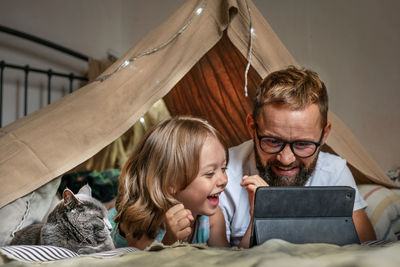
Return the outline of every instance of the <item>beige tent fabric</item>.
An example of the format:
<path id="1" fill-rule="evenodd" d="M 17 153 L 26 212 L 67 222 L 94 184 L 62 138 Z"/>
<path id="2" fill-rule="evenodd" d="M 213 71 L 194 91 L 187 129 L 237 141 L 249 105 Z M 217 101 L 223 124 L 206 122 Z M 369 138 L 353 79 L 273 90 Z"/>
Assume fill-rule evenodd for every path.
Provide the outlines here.
<path id="1" fill-rule="evenodd" d="M 100 172 L 107 169 L 116 168 L 121 169 L 132 153 L 135 147 L 143 137 L 146 131 L 158 122 L 171 117 L 169 112 L 163 100 L 160 99 L 143 115 L 141 121 L 138 121 L 121 136 L 92 157 L 71 170 L 68 172 L 73 172 L 87 170 L 96 171 Z"/>
<path id="2" fill-rule="evenodd" d="M 122 168 L 137 144 L 141 139 L 147 129 L 151 127 L 161 120 L 169 118 L 170 116 L 169 112 L 163 100 L 159 99 L 142 117 L 142 121 L 138 121 L 122 135 L 110 144 L 104 148 L 92 157 L 69 171 L 69 172 L 73 172 L 85 170 L 97 171 L 100 172 L 107 169 L 114 168 Z M 113 63 L 117 60 L 110 57 L 109 58 L 102 60 L 91 59 L 89 63 L 89 68 L 88 77 L 89 81 L 93 81 Z"/>
<path id="3" fill-rule="evenodd" d="M 326 143 L 339 155 L 345 158 L 351 166 L 352 172 L 358 182 L 363 181 L 363 183 L 375 183 L 384 185 L 389 187 L 398 188 L 388 177 L 375 161 L 371 157 L 344 123 L 333 113 L 329 112 L 328 118 L 332 125 L 332 131 Z M 359 172 L 365 175 L 371 181 L 365 181 L 365 179 Z"/>
<path id="4" fill-rule="evenodd" d="M 82 163 L 70 171 L 92 170 L 95 171 L 101 171 L 110 168 L 114 168 L 114 166 L 125 161 L 126 157 L 125 150 L 122 142 L 122 138 L 129 138 L 130 134 L 129 130 L 125 134 L 104 148 L 99 152 L 95 155 L 86 161 Z M 111 65 L 117 60 L 109 56 L 109 58 L 102 60 L 90 59 L 89 64 L 89 68 L 88 77 L 90 83 L 94 80 Z"/>
<path id="5" fill-rule="evenodd" d="M 245 0 L 208 0 L 202 13 L 194 17 L 189 26 L 170 43 L 156 52 L 140 58 L 114 74 L 103 82 L 93 82 L 44 108 L 0 129 L 0 175 L 2 183 L 0 190 L 0 207 L 30 192 L 88 159 L 129 129 L 155 102 L 163 97 L 220 38 L 225 30 L 234 45 L 247 57 L 249 42 L 249 15 Z M 249 1 L 255 33 L 253 37 L 252 65 L 262 77 L 273 70 L 296 63 L 251 1 Z M 162 24 L 152 31 L 104 73 L 111 73 L 127 60 L 164 43 L 183 27 L 204 1 L 188 0 Z M 379 174 L 374 180 L 390 184 L 389 178 L 379 175 L 383 172 L 363 155 L 345 148 L 349 145 L 334 136 L 342 134 L 338 128 L 329 141 L 333 140 L 331 147 L 351 163 L 369 175 Z"/>
<path id="6" fill-rule="evenodd" d="M 109 67 L 117 60 L 113 57 L 109 57 L 105 59 L 95 59 L 91 58 L 89 61 L 89 65 L 88 78 L 89 82 L 92 82 L 94 80 Z"/>

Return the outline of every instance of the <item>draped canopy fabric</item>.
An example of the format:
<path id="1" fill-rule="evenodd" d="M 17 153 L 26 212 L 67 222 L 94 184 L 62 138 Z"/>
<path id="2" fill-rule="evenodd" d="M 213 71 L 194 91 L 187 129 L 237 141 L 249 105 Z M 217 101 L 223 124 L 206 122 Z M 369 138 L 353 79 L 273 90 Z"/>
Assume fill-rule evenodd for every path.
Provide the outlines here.
<path id="1" fill-rule="evenodd" d="M 91 157 L 126 131 L 158 100 L 165 96 L 198 62 L 211 49 L 219 42 L 226 32 L 228 39 L 246 59 L 249 51 L 250 17 L 254 30 L 252 37 L 252 67 L 259 77 L 264 77 L 270 72 L 296 63 L 292 57 L 252 2 L 248 1 L 251 17 L 245 0 L 216 0 L 208 1 L 188 0 L 163 23 L 152 31 L 120 59 L 108 68 L 103 75 L 113 73 L 107 80 L 93 82 L 52 104 L 5 127 L 0 130 L 0 177 L 2 184 L 0 188 L 0 207 L 32 191 L 66 172 Z M 389 186 L 395 186 L 364 149 L 339 118 L 330 113 L 333 129 L 327 143 L 337 153 L 346 159 L 353 167 L 370 181 Z M 139 58 L 117 72 L 113 72 L 126 61 L 167 41 L 189 21 L 191 22 L 177 37 L 156 52 Z M 203 11 L 189 20 L 203 3 L 206 3 Z M 244 94 L 242 90 L 237 94 Z"/>

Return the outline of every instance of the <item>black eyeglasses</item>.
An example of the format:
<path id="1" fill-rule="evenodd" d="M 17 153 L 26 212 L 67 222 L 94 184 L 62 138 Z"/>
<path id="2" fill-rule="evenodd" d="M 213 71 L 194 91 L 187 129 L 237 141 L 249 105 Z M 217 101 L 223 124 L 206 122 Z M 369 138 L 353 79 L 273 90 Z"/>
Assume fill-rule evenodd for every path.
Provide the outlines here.
<path id="1" fill-rule="evenodd" d="M 316 142 L 308 140 L 300 140 L 288 141 L 277 137 L 269 136 L 258 136 L 258 127 L 255 123 L 255 128 L 257 137 L 259 141 L 259 146 L 263 152 L 270 154 L 276 154 L 281 152 L 289 143 L 291 150 L 296 157 L 304 158 L 311 157 L 316 151 L 321 144 L 322 139 L 324 134 L 324 128 L 322 131 L 321 136 L 319 142 Z"/>

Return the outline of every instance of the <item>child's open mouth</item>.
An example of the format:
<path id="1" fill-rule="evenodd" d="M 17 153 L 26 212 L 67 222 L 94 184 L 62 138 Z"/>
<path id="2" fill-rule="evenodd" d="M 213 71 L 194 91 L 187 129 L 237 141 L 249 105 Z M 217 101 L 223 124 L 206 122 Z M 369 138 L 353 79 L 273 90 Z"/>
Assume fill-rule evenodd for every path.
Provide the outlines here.
<path id="1" fill-rule="evenodd" d="M 220 191 L 219 193 L 208 196 L 207 198 L 212 206 L 218 206 L 219 202 L 219 196 L 221 193 Z"/>

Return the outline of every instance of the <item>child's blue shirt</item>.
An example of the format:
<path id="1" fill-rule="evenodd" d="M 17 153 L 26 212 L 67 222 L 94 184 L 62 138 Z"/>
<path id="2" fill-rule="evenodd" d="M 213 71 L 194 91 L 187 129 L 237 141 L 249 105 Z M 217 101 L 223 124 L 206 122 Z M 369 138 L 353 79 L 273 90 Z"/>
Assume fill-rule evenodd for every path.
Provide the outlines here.
<path id="1" fill-rule="evenodd" d="M 193 235 L 192 244 L 207 243 L 210 234 L 210 230 L 209 217 L 204 215 L 201 215 L 197 217 L 195 225 L 195 230 Z M 119 234 L 118 224 L 114 223 L 114 218 L 117 212 L 115 208 L 113 208 L 108 211 L 108 217 L 113 229 L 112 233 L 112 237 L 114 241 L 115 247 L 128 247 L 127 242 L 125 238 Z M 161 243 L 166 231 L 160 228 L 155 239 L 155 240 Z"/>

